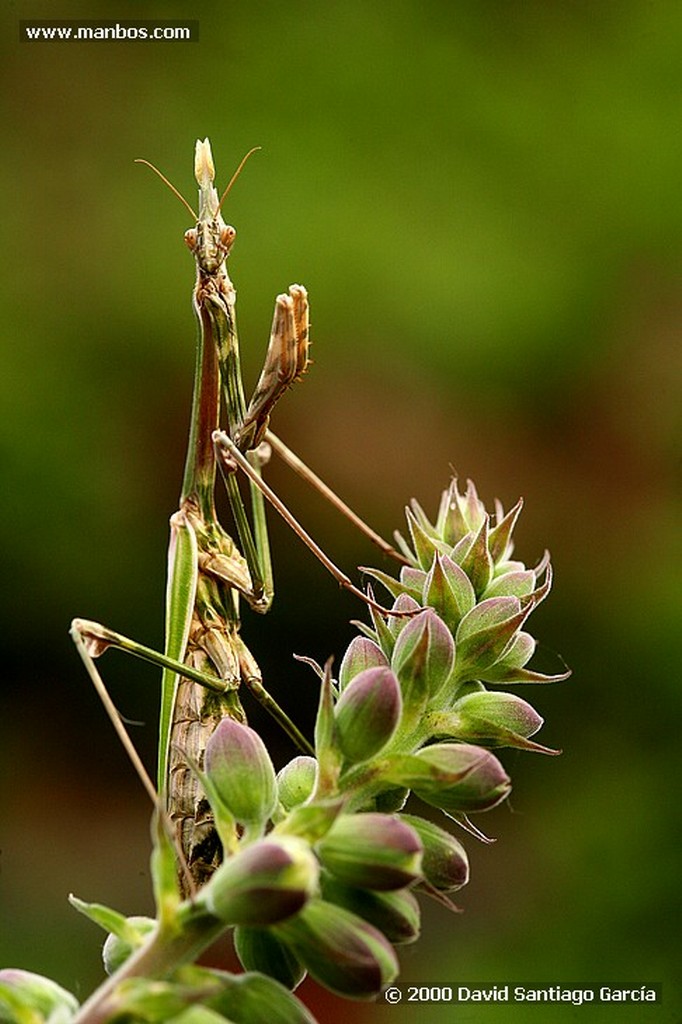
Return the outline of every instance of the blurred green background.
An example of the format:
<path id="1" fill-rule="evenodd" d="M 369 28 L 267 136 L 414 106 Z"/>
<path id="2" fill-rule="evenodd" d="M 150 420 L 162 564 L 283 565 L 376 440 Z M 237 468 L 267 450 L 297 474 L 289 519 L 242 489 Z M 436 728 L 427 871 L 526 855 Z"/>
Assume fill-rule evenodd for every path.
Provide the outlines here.
<path id="1" fill-rule="evenodd" d="M 539 1021 L 679 1021 L 679 730 L 679 478 L 682 203 L 682 8 L 676 0 L 567 3 L 421 0 L 215 4 L 91 3 L 3 5 L 2 290 L 1 406 L 2 502 L 2 676 L 0 732 L 0 963 L 46 972 L 83 996 L 100 978 L 99 934 L 65 904 L 68 891 L 136 913 L 150 910 L 147 804 L 67 638 L 72 615 L 98 619 L 149 644 L 160 645 L 167 525 L 179 492 L 193 366 L 192 263 L 182 241 L 187 212 L 134 157 L 154 161 L 193 203 L 193 140 L 209 135 L 223 184 L 247 148 L 261 144 L 230 198 L 226 215 L 239 232 L 232 258 L 247 379 L 253 381 L 263 358 L 275 294 L 297 280 L 311 292 L 315 366 L 275 416 L 276 430 L 375 526 L 390 534 L 411 495 L 433 511 L 452 470 L 475 479 L 484 501 L 525 499 L 516 552 L 532 564 L 550 547 L 556 570 L 556 591 L 533 620 L 539 669 L 558 671 L 563 657 L 575 672 L 562 686 L 520 690 L 547 719 L 541 741 L 564 749 L 563 757 L 505 756 L 516 786 L 510 803 L 478 821 L 499 840 L 489 848 L 467 840 L 473 871 L 458 917 L 427 907 L 424 938 L 402 954 L 405 983 L 664 984 L 664 1003 L 647 1008 L 547 1006 L 531 1015 Z M 315 682 L 291 653 L 339 657 L 361 611 L 277 522 L 272 524 L 279 595 L 267 621 L 247 615 L 243 630 L 273 690 L 291 711 L 310 720 Z M 197 44 L 19 44 L 19 18 L 200 18 Z M 377 558 L 367 544 L 283 469 L 273 464 L 269 479 L 334 558 L 349 570 Z M 122 712 L 147 724 L 133 730 L 146 759 L 153 761 L 157 673 L 111 653 L 101 665 Z M 307 984 L 303 995 L 325 1020 L 410 1022 L 415 1007 L 345 1004 Z M 528 1019 L 522 1007 L 419 1007 L 428 1021 L 504 1022 Z M 280 764 L 290 753 L 277 737 Z"/>

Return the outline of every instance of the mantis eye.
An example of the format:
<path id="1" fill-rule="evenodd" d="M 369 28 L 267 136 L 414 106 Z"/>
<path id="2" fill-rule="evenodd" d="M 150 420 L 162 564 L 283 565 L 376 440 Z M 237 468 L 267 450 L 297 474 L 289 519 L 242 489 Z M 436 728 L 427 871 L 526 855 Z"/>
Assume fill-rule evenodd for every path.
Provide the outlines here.
<path id="1" fill-rule="evenodd" d="M 236 232 L 235 228 L 227 224 L 221 231 L 220 239 L 221 243 L 226 250 L 230 249 L 236 236 Z"/>
<path id="2" fill-rule="evenodd" d="M 197 242 L 197 234 L 196 229 L 189 229 L 185 232 L 184 239 L 186 244 L 190 250 L 190 251 L 194 252 L 196 248 Z"/>

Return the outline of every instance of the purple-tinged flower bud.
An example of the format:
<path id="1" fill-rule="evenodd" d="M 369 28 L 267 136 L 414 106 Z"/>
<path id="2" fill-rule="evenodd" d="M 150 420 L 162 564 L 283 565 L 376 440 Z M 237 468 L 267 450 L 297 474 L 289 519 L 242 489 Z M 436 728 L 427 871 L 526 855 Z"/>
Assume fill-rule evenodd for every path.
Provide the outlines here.
<path id="1" fill-rule="evenodd" d="M 414 831 L 396 817 L 375 812 L 339 816 L 327 833 L 317 845 L 316 849 L 321 862 L 336 878 L 348 885 L 366 889 L 389 890 L 402 888 L 412 884 L 419 878 L 421 870 L 421 842 Z"/>
<path id="2" fill-rule="evenodd" d="M 522 668 L 530 659 L 535 651 L 536 645 L 536 639 L 529 634 L 521 630 L 515 636 L 503 655 L 495 664 L 495 668 L 502 666 L 516 668 Z"/>
<path id="3" fill-rule="evenodd" d="M 418 600 L 422 592 L 427 573 L 425 571 L 405 564 L 401 569 L 399 579 L 404 591 L 410 594 Z"/>
<path id="4" fill-rule="evenodd" d="M 511 783 L 500 762 L 488 751 L 480 747 L 462 743 L 440 743 L 422 748 L 416 754 L 391 758 L 385 773 L 387 780 L 408 786 L 426 803 L 449 812 L 466 813 L 487 810 L 506 798 L 511 790 Z"/>
<path id="5" fill-rule="evenodd" d="M 403 613 L 410 612 L 417 612 L 421 606 L 418 603 L 410 594 L 403 593 L 393 602 L 392 609 L 402 614 L 394 616 L 389 616 L 387 625 L 391 635 L 395 639 L 399 635 L 411 619 Z"/>
<path id="6" fill-rule="evenodd" d="M 397 977 L 399 967 L 393 948 L 382 933 L 358 916 L 337 905 L 316 899 L 310 901 L 298 915 L 275 927 L 275 933 L 289 944 L 311 976 L 322 985 L 341 996 L 358 999 L 368 999 L 377 995 Z"/>
<path id="7" fill-rule="evenodd" d="M 482 596 L 482 600 L 497 597 L 512 596 L 520 599 L 527 597 L 532 594 L 535 587 L 536 577 L 532 570 L 520 570 L 516 569 L 494 577 Z"/>
<path id="8" fill-rule="evenodd" d="M 485 749 L 467 744 L 444 744 L 433 744 L 417 752 L 416 757 L 433 770 L 432 778 L 424 785 L 414 785 L 413 790 L 426 802 L 448 811 L 467 812 L 483 811 L 493 807 L 505 799 L 511 791 L 511 782 L 499 760 Z M 440 783 L 439 774 L 446 781 L 444 786 Z"/>
<path id="9" fill-rule="evenodd" d="M 102 953 L 103 962 L 106 973 L 111 976 L 145 940 L 157 927 L 156 920 L 143 916 L 131 916 L 125 920 L 125 927 L 120 934 L 110 933 L 105 941 Z"/>
<path id="10" fill-rule="evenodd" d="M 207 742 L 205 756 L 205 769 L 213 791 L 239 824 L 264 824 L 276 808 L 277 794 L 275 771 L 265 746 L 256 731 L 225 716 Z"/>
<path id="11" fill-rule="evenodd" d="M 523 667 L 530 659 L 536 647 L 536 641 L 532 636 L 523 631 L 519 631 L 501 657 L 492 665 L 482 671 L 480 675 L 481 681 L 486 682 L 509 685 L 521 683 L 549 683 L 561 681 L 567 679 L 572 673 L 568 669 L 558 674 L 550 675 L 537 672 Z"/>
<path id="12" fill-rule="evenodd" d="M 425 582 L 423 593 L 423 600 L 425 604 L 434 609 L 450 630 L 454 633 L 461 620 L 476 604 L 476 596 L 470 579 L 461 567 L 446 555 L 435 555 L 433 564 Z"/>
<path id="13" fill-rule="evenodd" d="M 406 944 L 414 941 L 419 938 L 421 921 L 419 904 L 412 892 L 407 889 L 388 891 L 380 891 L 356 888 L 346 885 L 324 871 L 321 877 L 321 893 L 323 898 L 329 902 L 345 908 L 379 929 L 392 944 Z"/>
<path id="14" fill-rule="evenodd" d="M 424 879 L 435 889 L 445 892 L 450 892 L 460 889 L 469 882 L 469 864 L 466 852 L 462 845 L 454 836 L 428 820 L 412 815 L 404 814 L 400 817 L 415 830 L 421 839 L 423 847 L 422 872 Z"/>
<path id="15" fill-rule="evenodd" d="M 377 644 L 367 637 L 358 636 L 351 641 L 343 657 L 339 671 L 339 687 L 343 691 L 353 679 L 363 671 L 370 668 L 387 666 L 388 661 L 385 655 Z"/>
<path id="16" fill-rule="evenodd" d="M 261 840 L 241 850 L 223 862 L 200 893 L 199 898 L 209 912 L 227 924 L 260 927 L 284 920 L 300 910 L 316 889 L 319 871 L 318 863 L 308 843 L 298 837 L 278 836 Z"/>
<path id="17" fill-rule="evenodd" d="M 300 754 L 282 768 L 276 777 L 279 801 L 286 811 L 303 804 L 313 792 L 315 786 L 318 765 L 315 758 Z"/>
<path id="18" fill-rule="evenodd" d="M 496 746 L 508 746 L 548 753 L 559 753 L 531 741 L 529 737 L 535 734 L 543 724 L 543 719 L 530 704 L 513 694 L 485 691 L 469 693 L 456 702 L 450 714 L 443 716 L 450 724 L 450 734 L 464 740 Z"/>
<path id="19" fill-rule="evenodd" d="M 334 711 L 340 748 L 349 762 L 362 762 L 371 759 L 385 747 L 394 734 L 399 723 L 402 709 L 402 700 L 398 679 L 388 667 L 375 667 L 361 671 L 343 691 Z"/>
<path id="20" fill-rule="evenodd" d="M 482 673 L 501 658 L 512 641 L 515 634 L 532 611 L 532 603 L 524 605 L 517 597 L 496 597 L 480 602 L 462 619 L 456 634 L 457 665 L 456 676 L 458 682 L 482 678 Z"/>
<path id="21" fill-rule="evenodd" d="M 49 1018 L 62 1021 L 69 1021 L 78 1009 L 78 1001 L 72 994 L 50 979 L 22 969 L 8 968 L 0 970 L 0 1020 L 13 1022 L 36 1021 Z M 8 1008 L 9 1016 L 4 1016 L 4 1009 Z"/>
<path id="22" fill-rule="evenodd" d="M 271 929 L 240 927 L 235 928 L 233 938 L 235 950 L 245 971 L 256 971 L 275 979 L 290 990 L 294 990 L 305 976 L 305 970 L 291 949 L 277 937 Z"/>
<path id="23" fill-rule="evenodd" d="M 451 676 L 455 658 L 455 645 L 451 633 L 443 622 L 433 610 L 425 609 L 409 621 L 398 637 L 393 653 L 391 666 L 396 673 L 400 682 L 407 728 L 412 727 L 425 710 L 430 698 L 438 693 Z"/>

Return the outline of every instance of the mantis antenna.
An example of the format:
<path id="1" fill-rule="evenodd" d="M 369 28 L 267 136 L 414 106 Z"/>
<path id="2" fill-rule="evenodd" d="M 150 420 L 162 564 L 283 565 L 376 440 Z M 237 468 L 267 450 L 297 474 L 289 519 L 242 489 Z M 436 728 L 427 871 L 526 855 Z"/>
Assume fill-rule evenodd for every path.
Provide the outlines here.
<path id="1" fill-rule="evenodd" d="M 197 215 L 190 205 L 182 195 L 170 181 L 166 177 L 161 171 L 150 162 L 142 158 L 137 158 L 133 162 L 145 165 L 151 169 L 164 183 L 181 202 L 189 212 L 194 220 L 197 221 Z"/>
<path id="2" fill-rule="evenodd" d="M 219 201 L 218 211 L 220 211 L 224 201 L 240 174 L 247 161 L 255 152 L 260 150 L 263 147 L 257 146 L 249 150 L 243 158 L 231 178 Z"/>
<path id="3" fill-rule="evenodd" d="M 149 167 L 164 183 L 186 208 L 194 220 L 197 221 L 197 215 L 191 206 L 179 191 L 157 167 L 145 159 L 141 158 L 136 158 L 134 162 Z M 216 214 L 220 211 L 224 201 L 240 174 L 245 164 L 252 154 L 261 149 L 260 145 L 249 150 L 238 165 L 220 199 Z"/>

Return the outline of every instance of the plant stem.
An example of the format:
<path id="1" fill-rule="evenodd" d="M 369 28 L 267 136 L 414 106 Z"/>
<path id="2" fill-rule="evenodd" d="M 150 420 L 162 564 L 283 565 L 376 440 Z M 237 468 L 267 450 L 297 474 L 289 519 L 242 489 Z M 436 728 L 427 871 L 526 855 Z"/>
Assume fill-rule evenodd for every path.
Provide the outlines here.
<path id="1" fill-rule="evenodd" d="M 133 978 L 163 979 L 176 969 L 193 960 L 217 939 L 227 926 L 222 922 L 191 904 L 182 905 L 188 909 L 183 916 L 183 907 L 178 911 L 182 922 L 179 932 L 169 933 L 168 929 L 157 931 L 105 982 L 83 1004 L 75 1018 L 73 1024 L 106 1024 L 127 1011 L 116 991 L 120 983 Z"/>

